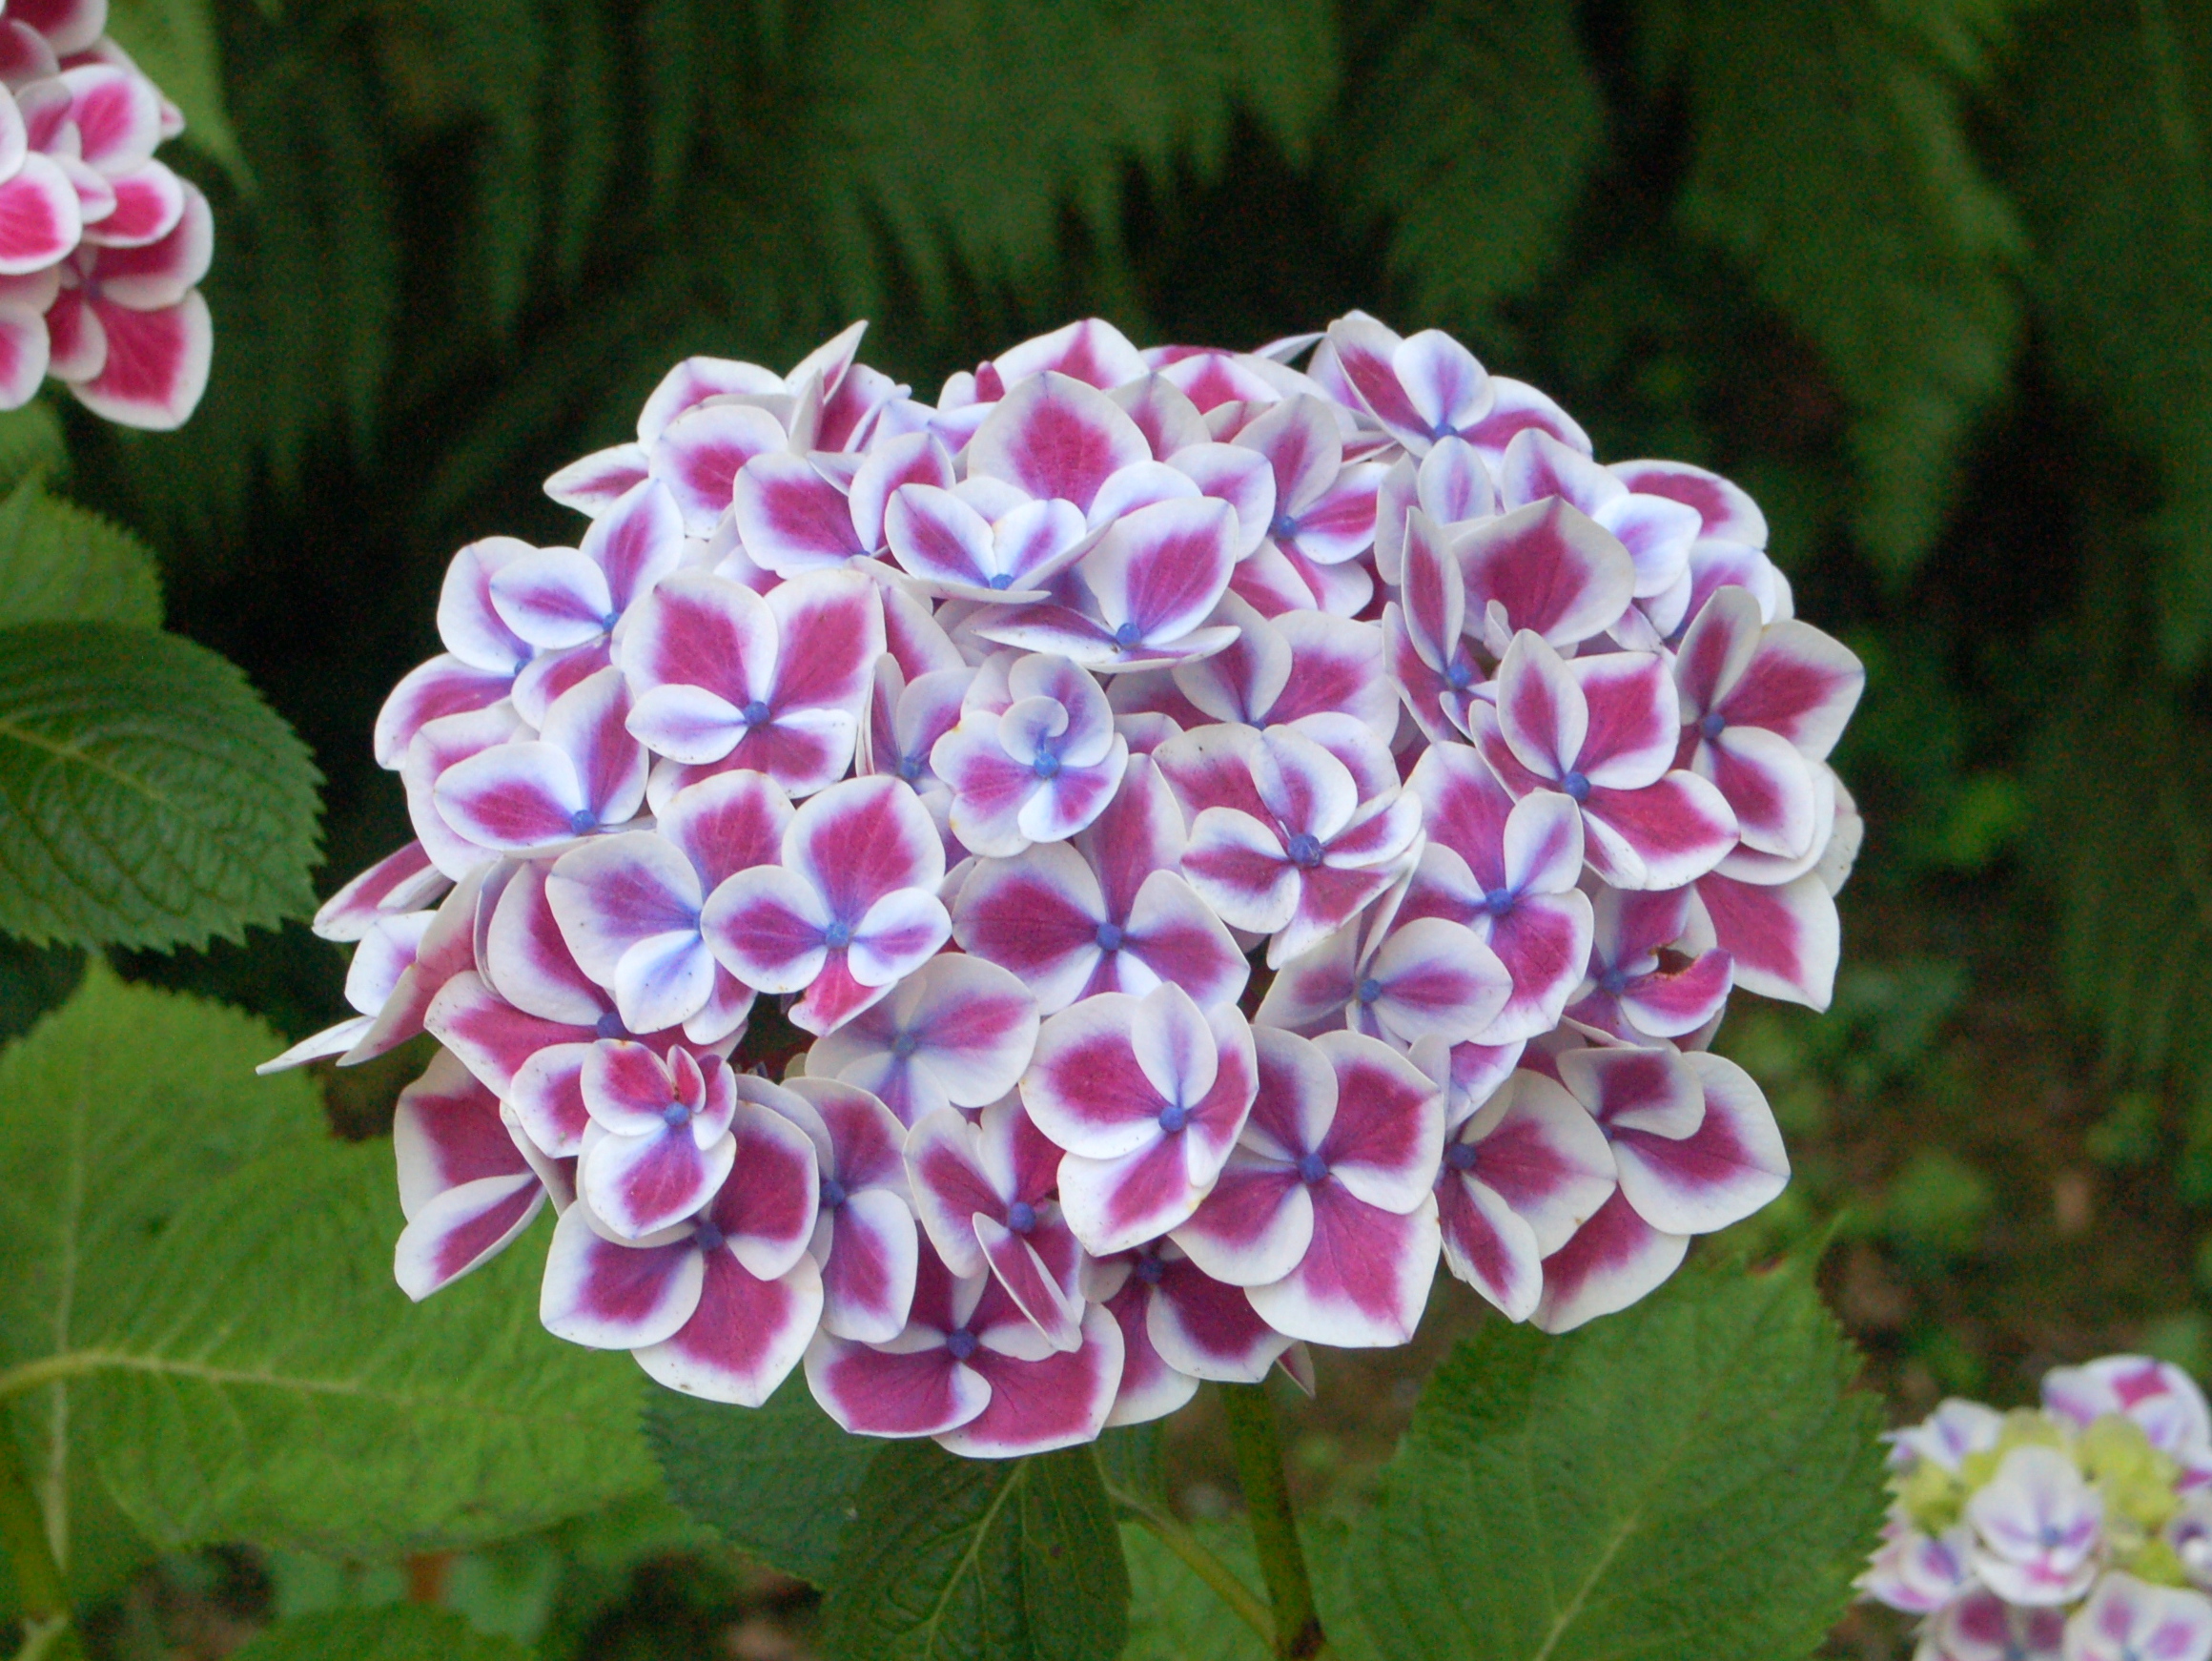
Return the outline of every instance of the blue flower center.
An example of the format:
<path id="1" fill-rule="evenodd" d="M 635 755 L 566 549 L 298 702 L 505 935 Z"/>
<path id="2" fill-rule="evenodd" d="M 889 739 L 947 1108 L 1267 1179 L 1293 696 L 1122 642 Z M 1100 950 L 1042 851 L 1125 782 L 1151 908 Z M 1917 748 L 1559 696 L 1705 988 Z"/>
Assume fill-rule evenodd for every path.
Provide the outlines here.
<path id="1" fill-rule="evenodd" d="M 1007 1226 L 1016 1234 L 1026 1235 L 1034 1231 L 1037 1222 L 1036 1211 L 1030 1202 L 1016 1200 L 1008 1207 Z"/>
<path id="2" fill-rule="evenodd" d="M 978 1346 L 976 1338 L 970 1331 L 960 1330 L 948 1335 L 945 1347 L 954 1361 L 964 1362 L 971 1357 Z"/>
<path id="3" fill-rule="evenodd" d="M 1363 1005 L 1373 1005 L 1382 994 L 1383 988 L 1378 978 L 1370 976 L 1362 980 L 1358 985 L 1355 995 L 1358 1001 Z"/>
<path id="4" fill-rule="evenodd" d="M 1474 674 L 1472 667 L 1464 661 L 1455 659 L 1447 667 L 1444 674 L 1445 683 L 1455 689 L 1464 690 L 1473 684 Z"/>
<path id="5" fill-rule="evenodd" d="M 1051 748 L 1040 744 L 1037 753 L 1032 765 L 1032 771 L 1040 779 L 1049 780 L 1054 779 L 1062 769 L 1061 759 Z"/>
<path id="6" fill-rule="evenodd" d="M 672 1100 L 661 1113 L 665 1124 L 670 1127 L 680 1126 L 687 1122 L 691 1116 L 690 1111 L 684 1102 Z"/>
<path id="7" fill-rule="evenodd" d="M 1444 1150 L 1444 1164 L 1456 1171 L 1464 1172 L 1472 1169 L 1477 1162 L 1478 1153 L 1475 1144 L 1455 1141 Z"/>
<path id="8" fill-rule="evenodd" d="M 1116 952 L 1122 948 L 1125 937 L 1124 930 L 1115 923 L 1106 922 L 1098 925 L 1095 934 L 1096 943 L 1103 952 Z"/>
<path id="9" fill-rule="evenodd" d="M 1133 1271 L 1138 1279 L 1150 1284 L 1157 1284 L 1163 1278 L 1166 1264 L 1157 1258 L 1149 1256 L 1138 1259 Z"/>
<path id="10" fill-rule="evenodd" d="M 621 613 L 616 610 L 603 615 L 601 620 L 603 631 L 611 633 L 621 620 Z"/>
<path id="11" fill-rule="evenodd" d="M 911 785 L 918 782 L 924 770 L 924 760 L 918 753 L 901 757 L 897 769 L 897 776 Z"/>
<path id="12" fill-rule="evenodd" d="M 1483 909 L 1493 917 L 1501 917 L 1511 912 L 1515 905 L 1517 896 L 1514 891 L 1507 887 L 1502 886 L 1485 892 L 1482 902 Z"/>
<path id="13" fill-rule="evenodd" d="M 896 1057 L 903 1059 L 911 1056 L 919 1046 L 919 1041 L 915 1035 L 910 1032 L 900 1032 L 894 1037 L 891 1046 L 891 1053 Z"/>
<path id="14" fill-rule="evenodd" d="M 987 585 L 993 590 L 1004 590 L 1012 587 L 1013 578 L 1010 573 L 999 573 L 989 577 Z"/>
<path id="15" fill-rule="evenodd" d="M 841 950 L 850 946 L 852 936 L 851 926 L 842 921 L 836 921 L 828 926 L 822 936 L 823 945 L 830 950 Z"/>
<path id="16" fill-rule="evenodd" d="M 1318 1152 L 1309 1152 L 1300 1159 L 1296 1168 L 1301 1180 L 1308 1184 L 1320 1183 L 1328 1174 L 1328 1166 Z"/>
<path id="17" fill-rule="evenodd" d="M 702 1220 L 694 1226 L 693 1242 L 702 1252 L 710 1254 L 722 1248 L 726 1242 L 726 1236 L 710 1221 Z"/>
<path id="18" fill-rule="evenodd" d="M 740 711 L 741 718 L 749 726 L 758 726 L 769 721 L 770 711 L 767 702 L 757 698 L 748 702 Z"/>
<path id="19" fill-rule="evenodd" d="M 596 828 L 598 822 L 595 813 L 587 808 L 577 810 L 569 815 L 568 826 L 572 833 L 584 834 Z"/>
<path id="20" fill-rule="evenodd" d="M 1704 738 L 1710 741 L 1716 740 L 1725 729 L 1728 724 L 1725 717 L 1717 709 L 1707 713 L 1697 724 L 1698 729 Z"/>
<path id="21" fill-rule="evenodd" d="M 1294 517 L 1286 513 L 1280 513 L 1270 523 L 1268 535 L 1279 542 L 1290 540 L 1298 534 L 1299 523 Z"/>
<path id="22" fill-rule="evenodd" d="M 849 1198 L 846 1188 L 832 1177 L 822 1180 L 820 1191 L 820 1203 L 822 1207 L 834 1210 L 844 1205 Z"/>
<path id="23" fill-rule="evenodd" d="M 1590 781 L 1581 771 L 1568 771 L 1562 782 L 1562 788 L 1571 800 L 1579 804 L 1587 801 L 1591 789 Z"/>
<path id="24" fill-rule="evenodd" d="M 624 1036 L 625 1030 L 618 1012 L 608 1011 L 597 1019 L 593 1029 L 598 1038 L 612 1039 Z"/>
<path id="25" fill-rule="evenodd" d="M 1157 1122 L 1162 1130 L 1170 1135 L 1179 1133 L 1186 1127 L 1190 1118 L 1190 1109 L 1180 1104 L 1170 1104 L 1159 1113 Z"/>
<path id="26" fill-rule="evenodd" d="M 1598 978 L 1598 985 L 1607 995 L 1617 997 L 1624 992 L 1628 983 L 1628 975 L 1617 966 L 1608 968 Z"/>
<path id="27" fill-rule="evenodd" d="M 1113 638 L 1117 646 L 1125 648 L 1135 646 L 1139 640 L 1141 631 L 1138 625 L 1134 621 L 1126 621 L 1115 630 Z"/>
<path id="28" fill-rule="evenodd" d="M 1295 834 L 1288 840 L 1287 852 L 1291 861 L 1301 868 L 1310 870 L 1320 865 L 1322 858 L 1322 843 L 1311 832 L 1301 831 Z"/>

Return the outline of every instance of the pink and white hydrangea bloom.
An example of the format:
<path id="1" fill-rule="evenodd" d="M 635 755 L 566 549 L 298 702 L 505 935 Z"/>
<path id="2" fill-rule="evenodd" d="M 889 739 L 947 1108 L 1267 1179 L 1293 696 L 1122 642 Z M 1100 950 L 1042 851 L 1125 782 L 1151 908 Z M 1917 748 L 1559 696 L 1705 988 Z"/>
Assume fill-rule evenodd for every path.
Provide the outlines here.
<path id="1" fill-rule="evenodd" d="M 547 1197 L 559 1212 L 540 1313 L 575 1342 L 631 1350 L 656 1379 L 719 1400 L 757 1404 L 795 1364 L 840 1425 L 991 1457 L 1043 1450 L 1175 1410 L 1205 1380 L 1254 1382 L 1280 1365 L 1312 1387 L 1307 1342 L 1373 1346 L 1409 1339 L 1440 1261 L 1508 1317 L 1561 1331 L 1639 1299 L 1674 1270 L 1690 1241 L 1772 1200 L 1789 1171 L 1771 1112 L 1743 1070 L 1705 1051 L 1732 989 L 1823 1005 L 1841 939 L 1834 908 L 1861 827 L 1827 760 L 1859 686 L 1850 654 L 1797 622 L 1755 505 L 1716 475 L 1656 460 L 1605 464 L 1564 411 L 1435 331 L 1404 338 L 1358 314 L 1255 353 L 1135 345 L 1096 318 L 1039 336 L 952 379 L 934 409 L 859 360 L 856 324 L 783 374 L 738 360 L 690 358 L 663 379 L 626 441 L 556 473 L 547 491 L 585 518 L 569 547 L 487 537 L 455 555 L 438 606 L 440 653 L 404 678 L 378 719 L 374 753 L 403 786 L 416 840 L 339 890 L 316 928 L 355 947 L 350 1016 L 278 1059 L 359 1061 L 426 1031 L 442 1049 L 403 1107 L 401 1282 L 420 1297 L 510 1243 Z M 100 392 L 135 353 L 132 306 L 181 328 L 209 245 L 204 204 L 150 160 L 155 106 L 97 51 L 53 94 L 26 95 L 22 170 L 56 169 L 90 233 L 53 266 L 0 275 L 0 340 Z M 1949 1524 L 1892 1536 L 1895 1573 L 1948 1632 L 1982 1618 L 1940 1572 Z M 2212 1476 L 2204 1433 L 2162 1456 Z M 2153 1390 L 2140 1408 L 2154 1441 L 2175 1409 Z"/>
<path id="2" fill-rule="evenodd" d="M 1128 743 L 1115 728 L 1113 711 L 1098 683 L 1069 658 L 1032 653 L 1005 666 L 1005 707 L 975 695 L 994 682 L 980 676 L 955 726 L 936 740 L 930 753 L 930 769 L 951 790 L 950 826 L 960 844 L 973 853 L 1003 858 L 1018 854 L 1034 843 L 1060 843 L 1096 820 L 1117 789 L 1128 761 Z"/>
<path id="3" fill-rule="evenodd" d="M 814 796 L 797 810 L 784 834 L 780 863 L 739 872 L 714 891 L 701 917 L 701 931 L 718 960 L 742 981 L 761 992 L 805 994 L 790 1018 L 809 1031 L 827 1034 L 885 995 L 936 954 L 950 936 L 950 919 L 936 891 L 945 874 L 943 848 L 925 808 L 904 783 L 879 777 L 846 781 Z"/>
<path id="4" fill-rule="evenodd" d="M 952 911 L 953 937 L 964 952 L 1010 970 L 1029 988 L 1045 1015 L 1105 991 L 1143 995 L 1165 981 L 1177 985 L 1203 1007 L 1233 1003 L 1244 989 L 1250 969 L 1226 926 L 1179 873 L 1186 837 L 1181 810 L 1149 757 L 1133 758 L 1113 799 L 1096 821 L 1066 843 L 1037 844 L 1012 859 L 979 859 L 963 883 Z"/>
<path id="5" fill-rule="evenodd" d="M 1436 1269 L 1441 1242 L 1434 1187 L 1442 1157 L 1444 1115 L 1442 1089 L 1410 1061 L 1376 1039 L 1342 1031 L 1312 1040 L 1264 1027 L 1255 1032 L 1260 1088 L 1241 1138 L 1215 1189 L 1173 1239 L 1208 1274 L 1244 1287 L 1253 1306 L 1268 1324 L 1287 1336 L 1355 1348 L 1403 1343 L 1418 1323 Z"/>
<path id="6" fill-rule="evenodd" d="M 1474 737 L 1482 755 L 1516 800 L 1540 790 L 1557 791 L 1578 807 L 1585 839 L 1585 858 L 1598 877 L 1624 890 L 1678 888 L 1710 871 L 1736 844 L 1734 813 L 1713 784 L 1673 765 L 1680 726 L 1675 689 L 1663 658 L 1648 652 L 1606 653 L 1565 661 L 1541 636 L 1525 631 L 1516 635 L 1500 666 L 1496 709 L 1476 705 Z"/>
<path id="7" fill-rule="evenodd" d="M 2046 1374 L 2042 1408 L 2001 1414 L 1981 1405 L 1949 1399 L 1925 1422 L 1892 1433 L 1893 1498 L 1882 1542 L 1857 1584 L 1868 1598 L 1922 1617 L 1920 1654 L 1977 1661 L 2045 1655 L 2064 1661 L 2205 1661 L 2212 1656 L 2212 1595 L 2207 1595 L 2203 1470 L 2187 1456 L 2204 1445 L 2206 1410 L 2202 1395 L 2179 1368 L 2144 1357 L 2118 1355 Z"/>

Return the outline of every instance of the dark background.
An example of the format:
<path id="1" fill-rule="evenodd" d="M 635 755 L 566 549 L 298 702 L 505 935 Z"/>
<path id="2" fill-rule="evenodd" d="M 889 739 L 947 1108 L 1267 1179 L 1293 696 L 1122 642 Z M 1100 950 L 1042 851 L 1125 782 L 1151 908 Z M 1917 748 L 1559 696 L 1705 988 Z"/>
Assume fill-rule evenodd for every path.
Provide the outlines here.
<path id="1" fill-rule="evenodd" d="M 789 364 L 854 315 L 873 318 L 864 356 L 931 398 L 945 373 L 1076 315 L 1105 315 L 1135 338 L 1247 346 L 1362 306 L 1404 330 L 1438 324 L 1567 404 L 1608 458 L 1665 454 L 1720 467 L 1760 497 L 1803 614 L 1866 658 L 1868 695 L 1835 762 L 1867 814 L 1834 1009 L 1818 1016 L 1740 996 L 1720 1042 L 1762 1077 L 1790 1136 L 1797 1182 L 1721 1248 L 1763 1253 L 1831 1228 L 1826 1287 L 1900 1417 L 1956 1391 L 2015 1405 L 2044 1367 L 2127 1346 L 2212 1366 L 2212 789 L 2203 670 L 2212 620 L 2212 10 L 2198 0 L 2009 6 L 2004 0 L 1462 0 L 1335 8 L 1317 0 L 213 0 L 214 78 L 192 5 L 117 9 L 184 19 L 172 58 L 142 54 L 195 118 L 181 163 L 216 201 L 216 359 L 206 404 L 180 435 L 122 434 L 67 407 L 68 493 L 138 529 L 162 555 L 171 624 L 237 661 L 314 747 L 327 782 L 323 892 L 406 837 L 399 786 L 369 760 L 368 725 L 391 682 L 436 648 L 432 605 L 452 549 L 490 532 L 568 541 L 575 523 L 537 488 L 560 462 L 623 437 L 660 373 L 691 351 Z M 785 1589 L 661 1541 L 567 1614 L 588 1653 L 775 1655 L 805 1618 Z M 1357 1496 L 1410 1405 L 1409 1382 L 1479 1313 L 1450 1286 L 1415 1351 L 1327 1364 L 1296 1457 L 1316 1503 Z M 338 1015 L 342 956 L 298 928 L 126 967 L 249 1005 L 297 1036 Z M 270 1597 L 270 1565 L 227 1559 L 171 1568 L 131 1592 L 114 1627 L 218 1654 L 227 1616 Z M 329 1079 L 340 1128 L 375 1133 L 413 1056 Z M 4 992 L 18 1022 L 68 979 L 68 961 L 12 953 Z M 1178 1426 L 1197 1510 L 1231 1488 L 1200 1413 Z M 1889 1655 L 1894 1625 L 1849 1623 L 1835 1652 Z"/>

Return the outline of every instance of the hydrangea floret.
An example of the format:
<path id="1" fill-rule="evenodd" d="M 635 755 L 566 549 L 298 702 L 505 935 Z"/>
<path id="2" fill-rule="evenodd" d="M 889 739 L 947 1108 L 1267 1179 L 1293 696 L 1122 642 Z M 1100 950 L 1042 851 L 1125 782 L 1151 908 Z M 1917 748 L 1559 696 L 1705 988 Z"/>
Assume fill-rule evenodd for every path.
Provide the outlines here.
<path id="1" fill-rule="evenodd" d="M 1603 462 L 1565 412 L 1434 331 L 1404 338 L 1361 314 L 1256 352 L 1137 347 L 1103 320 L 1076 322 L 952 378 L 933 406 L 857 360 L 857 325 L 790 370 L 691 358 L 663 380 L 626 441 L 562 469 L 547 493 L 584 517 L 572 547 L 486 539 L 455 555 L 436 616 L 444 651 L 401 680 L 376 724 L 376 754 L 403 783 L 417 838 L 339 891 L 316 927 L 356 946 L 351 1018 L 274 1061 L 362 1060 L 427 1031 L 441 1048 L 400 1109 L 401 1285 L 426 1297 L 558 1212 L 541 1294 L 545 1325 L 578 1343 L 627 1350 L 670 1387 L 755 1405 L 796 1371 L 839 1425 L 991 1457 L 1047 1449 L 1174 1410 L 1204 1381 L 1313 1380 L 1310 1346 L 1404 1344 L 1443 1266 L 1510 1318 L 1561 1332 L 1645 1297 L 1706 1234 L 1772 1200 L 1790 1171 L 1774 1118 L 1750 1077 L 1707 1048 L 1734 988 L 1824 1007 L 1858 819 L 1827 760 L 1863 679 L 1849 651 L 1795 618 L 1756 506 L 1725 479 L 1681 462 Z M 2060 1509 L 2079 1497 L 2054 1474 L 2017 1477 Z M 2022 1572 L 2076 1573 L 2029 1550 Z"/>
<path id="2" fill-rule="evenodd" d="M 0 410 L 20 408 L 51 375 L 98 416 L 123 425 L 160 430 L 175 428 L 193 412 L 205 387 L 212 350 L 211 316 L 197 287 L 213 258 L 213 217 L 203 193 L 155 157 L 159 145 L 184 131 L 184 115 L 107 33 L 108 0 L 19 0 L 0 16 Z"/>
<path id="3" fill-rule="evenodd" d="M 2212 1417 L 2197 1385 L 2175 1365 L 2140 1356 L 2117 1355 L 2045 1375 L 2039 1408 L 2006 1412 L 1951 1398 L 1923 1423 L 1891 1434 L 1892 1501 L 1881 1546 L 1859 1583 L 1866 1597 L 1921 1617 L 1916 1661 L 2203 1661 L 2212 1656 Z"/>

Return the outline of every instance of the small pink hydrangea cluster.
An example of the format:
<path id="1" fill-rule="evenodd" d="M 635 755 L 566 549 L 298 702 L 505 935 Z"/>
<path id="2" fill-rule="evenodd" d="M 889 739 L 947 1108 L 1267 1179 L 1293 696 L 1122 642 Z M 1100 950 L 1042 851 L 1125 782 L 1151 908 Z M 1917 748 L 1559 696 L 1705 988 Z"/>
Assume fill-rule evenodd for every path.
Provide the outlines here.
<path id="1" fill-rule="evenodd" d="M 933 407 L 856 360 L 857 325 L 786 374 L 693 358 L 665 379 L 628 441 L 563 469 L 547 491 L 589 518 L 575 547 L 479 541 L 454 558 L 437 615 L 445 651 L 405 677 L 377 723 L 377 756 L 401 775 L 418 837 L 334 897 L 317 926 L 358 944 L 347 988 L 358 1015 L 279 1058 L 363 1060 L 427 1030 L 444 1048 L 399 1107 L 402 1286 L 421 1297 L 483 1261 L 555 1204 L 541 1313 L 558 1335 L 622 1349 L 675 1388 L 757 1405 L 796 1366 L 844 1426 L 994 1456 L 1059 1446 L 1175 1409 L 1204 1381 L 1307 1374 L 1305 1344 L 1399 1345 L 1413 1335 L 1440 1261 L 1511 1318 L 1559 1331 L 1641 1298 L 1680 1263 L 1690 1237 L 1749 1216 L 1785 1185 L 1782 1139 L 1753 1081 L 1705 1046 L 1735 984 L 1817 1007 L 1828 999 L 1857 817 L 1826 761 L 1862 686 L 1851 653 L 1797 620 L 1751 500 L 1696 466 L 1599 462 L 1567 415 L 1437 332 L 1402 337 L 1358 314 L 1255 353 L 1135 346 L 1105 322 L 1073 323 L 952 379 Z"/>
<path id="2" fill-rule="evenodd" d="M 1915 1661 L 2207 1661 L 2212 1652 L 2212 1418 L 2195 1383 L 2170 1364 L 2123 1354 L 2045 1375 L 2041 1408 L 2001 1413 L 1976 1403 L 1947 1399 L 1926 1422 L 1892 1434 L 1893 1500 L 1882 1545 L 1859 1583 L 1867 1597 L 1923 1617 Z"/>
<path id="3" fill-rule="evenodd" d="M 184 129 L 183 115 L 106 33 L 108 0 L 9 0 L 0 18 L 0 410 L 22 407 L 51 374 L 100 417 L 131 427 L 174 429 L 194 411 L 205 387 L 212 349 L 210 314 L 197 289 L 213 256 L 213 221 L 204 195 L 154 157 L 156 147 Z"/>

